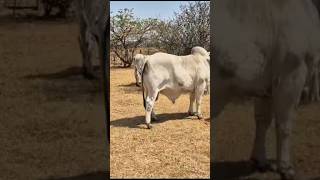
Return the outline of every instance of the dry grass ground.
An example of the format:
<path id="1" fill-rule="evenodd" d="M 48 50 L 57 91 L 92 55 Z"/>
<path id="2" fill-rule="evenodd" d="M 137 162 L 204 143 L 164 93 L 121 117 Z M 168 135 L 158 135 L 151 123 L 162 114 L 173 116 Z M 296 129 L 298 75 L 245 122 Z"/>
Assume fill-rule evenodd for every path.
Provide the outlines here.
<path id="1" fill-rule="evenodd" d="M 102 171 L 106 171 L 106 147 L 103 98 L 98 81 L 89 81 L 84 79 L 80 73 L 81 59 L 77 38 L 78 30 L 77 24 L 60 21 L 42 21 L 26 19 L 11 19 L 7 17 L 1 17 L 0 22 L 0 140 L 1 144 L 0 157 L 0 179 L 20 179 L 27 180 L 69 177 L 64 179 L 108 178 Z M 86 177 L 81 175 L 87 173 L 92 173 Z"/>
<path id="2" fill-rule="evenodd" d="M 111 129 L 110 166 L 111 176 L 117 178 L 148 178 L 152 177 L 171 178 L 208 178 L 210 175 L 210 140 L 209 105 L 210 96 L 205 96 L 202 107 L 203 109 L 205 120 L 199 120 L 194 117 L 187 117 L 186 113 L 188 109 L 189 101 L 189 96 L 183 95 L 173 105 L 165 96 L 160 95 L 155 109 L 159 119 L 158 123 L 153 122 L 154 128 L 150 130 L 146 129 L 144 122 L 144 110 L 141 89 L 135 86 L 135 80 L 133 74 L 133 69 L 112 68 L 111 71 L 110 93 L 111 97 Z"/>

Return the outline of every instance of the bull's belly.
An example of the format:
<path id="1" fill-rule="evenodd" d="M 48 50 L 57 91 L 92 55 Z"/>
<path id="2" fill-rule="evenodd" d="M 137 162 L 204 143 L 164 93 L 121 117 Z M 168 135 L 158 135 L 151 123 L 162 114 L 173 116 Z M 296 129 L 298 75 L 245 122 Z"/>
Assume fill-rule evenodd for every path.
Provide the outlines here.
<path id="1" fill-rule="evenodd" d="M 171 89 L 167 88 L 169 89 L 164 89 L 159 92 L 164 95 L 170 100 L 171 100 L 172 103 L 176 103 L 175 102 L 182 94 L 186 94 L 191 92 L 190 90 L 178 88 L 176 89 Z"/>

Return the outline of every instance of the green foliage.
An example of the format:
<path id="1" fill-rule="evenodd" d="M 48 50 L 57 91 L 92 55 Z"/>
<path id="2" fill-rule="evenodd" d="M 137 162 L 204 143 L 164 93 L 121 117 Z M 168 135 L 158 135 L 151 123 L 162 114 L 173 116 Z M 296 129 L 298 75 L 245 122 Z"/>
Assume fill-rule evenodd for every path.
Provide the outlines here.
<path id="1" fill-rule="evenodd" d="M 199 46 L 209 49 L 210 43 L 210 1 L 197 1 L 195 2 L 190 2 L 186 5 L 180 5 L 180 13 L 176 13 L 172 20 L 162 20 L 149 18 L 147 19 L 139 19 L 134 17 L 133 9 L 129 9 L 125 8 L 118 11 L 116 15 L 111 15 L 111 25 L 110 29 L 111 37 L 111 46 L 112 50 L 123 63 L 125 68 L 131 65 L 136 49 L 140 47 L 153 47 L 164 50 L 169 53 L 179 55 L 183 55 L 190 54 L 192 47 Z"/>
<path id="2" fill-rule="evenodd" d="M 134 18 L 133 13 L 133 9 L 128 9 L 127 8 L 119 10 L 117 14 L 111 17 L 111 24 L 110 28 L 111 36 L 111 45 L 112 49 L 117 56 L 123 63 L 125 67 L 129 67 L 131 65 L 135 51 L 144 42 L 155 28 L 158 20 L 150 18 L 146 19 L 142 19 Z"/>
<path id="3" fill-rule="evenodd" d="M 186 5 L 180 7 L 180 13 L 175 13 L 175 17 L 171 20 L 167 22 L 163 22 L 159 24 L 158 35 L 154 40 L 157 41 L 156 45 L 170 53 L 176 54 L 183 55 L 189 54 L 193 46 L 201 46 L 209 50 L 210 42 L 210 1 L 198 1 L 196 2 L 190 2 Z"/>

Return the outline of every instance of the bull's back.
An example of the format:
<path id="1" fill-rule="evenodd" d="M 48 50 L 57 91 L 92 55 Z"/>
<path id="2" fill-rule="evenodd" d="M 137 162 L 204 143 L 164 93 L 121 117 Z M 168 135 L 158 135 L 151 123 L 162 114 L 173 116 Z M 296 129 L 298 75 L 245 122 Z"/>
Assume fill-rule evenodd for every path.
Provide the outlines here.
<path id="1" fill-rule="evenodd" d="M 187 91 L 192 91 L 194 88 L 194 81 L 196 77 L 196 69 L 197 63 L 192 59 L 193 55 L 183 56 L 178 56 L 170 54 L 162 53 L 156 53 L 147 59 L 147 73 L 154 79 L 159 83 L 166 83 L 162 88 L 180 92 Z"/>
<path id="2" fill-rule="evenodd" d="M 288 64 L 297 65 L 293 68 L 299 67 L 303 63 L 301 58 L 296 62 L 292 60 L 285 61 L 284 57 L 285 53 L 292 52 L 299 56 L 306 52 L 314 50 L 319 48 L 319 21 L 316 17 L 316 9 L 309 1 L 293 0 L 259 0 L 255 1 L 247 0 L 242 1 L 232 0 L 217 1 L 217 7 L 215 15 L 218 17 L 215 20 L 216 26 L 215 31 L 217 35 L 214 40 L 217 48 L 217 52 L 213 67 L 214 69 L 213 73 L 219 73 L 219 76 L 228 79 L 236 79 L 235 84 L 242 84 L 246 87 L 252 87 L 249 85 L 257 85 L 266 86 L 269 82 L 269 77 L 271 77 L 271 72 L 275 72 Z M 272 55 L 277 54 L 277 57 Z M 218 76 L 214 75 L 214 78 Z"/>
<path id="3" fill-rule="evenodd" d="M 215 21 L 216 25 L 215 31 L 217 35 L 215 38 L 215 43 L 218 47 L 222 44 L 230 46 L 234 43 L 242 42 L 245 43 L 256 41 L 259 45 L 267 46 L 271 49 L 278 41 L 283 41 L 283 43 L 288 45 L 293 51 L 300 52 L 304 51 L 308 48 L 309 43 L 316 42 L 319 37 L 318 35 L 316 38 L 314 30 L 318 20 L 317 15 L 317 11 L 311 1 L 297 0 L 259 0 L 255 1 L 247 0 L 240 1 L 234 0 L 226 0 L 217 2 L 218 7 L 215 12 L 216 17 Z"/>
<path id="4" fill-rule="evenodd" d="M 165 80 L 169 80 L 172 75 L 173 69 L 173 63 L 174 57 L 175 56 L 164 53 L 156 53 L 152 55 L 151 55 L 146 58 L 146 61 L 143 70 L 143 75 L 154 81 L 161 82 Z"/>

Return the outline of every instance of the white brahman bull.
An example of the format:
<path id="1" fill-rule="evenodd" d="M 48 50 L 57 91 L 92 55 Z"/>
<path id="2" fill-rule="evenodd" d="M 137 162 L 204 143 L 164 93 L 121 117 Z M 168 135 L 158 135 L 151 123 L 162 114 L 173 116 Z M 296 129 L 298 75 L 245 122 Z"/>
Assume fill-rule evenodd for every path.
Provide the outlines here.
<path id="1" fill-rule="evenodd" d="M 207 51 L 201 47 L 193 47 L 190 55 L 184 56 L 180 56 L 164 53 L 156 53 L 148 57 L 142 72 L 142 83 L 144 106 L 146 110 L 146 115 L 145 120 L 148 128 L 151 128 L 151 116 L 156 119 L 153 109 L 154 105 L 159 93 L 160 93 L 166 96 L 174 103 L 177 98 L 183 93 L 190 93 L 190 99 L 189 114 L 198 116 L 199 119 L 204 118 L 202 117 L 201 108 L 202 96 L 210 81 L 210 57 Z M 196 101 L 196 108 L 194 108 L 194 104 Z"/>
<path id="2" fill-rule="evenodd" d="M 213 78 L 213 118 L 217 117 L 228 103 L 232 101 L 237 97 L 250 96 L 255 97 L 255 110 L 256 134 L 251 159 L 260 170 L 267 170 L 268 166 L 266 154 L 266 133 L 273 119 L 275 119 L 277 140 L 277 170 L 283 179 L 294 179 L 295 173 L 290 157 L 290 138 L 297 105 L 309 72 L 307 62 L 316 62 L 316 55 L 320 49 L 320 33 L 318 13 L 311 1 L 305 0 L 216 0 L 214 7 L 214 46 L 211 50 L 214 54 L 212 74 Z"/>
<path id="3" fill-rule="evenodd" d="M 134 67 L 134 74 L 136 82 L 136 86 L 140 87 L 141 85 L 141 75 L 145 62 L 146 64 L 146 58 L 150 55 L 136 54 L 133 59 L 133 63 L 132 64 Z M 208 84 L 205 91 L 206 94 L 209 94 L 210 88 L 209 84 Z M 210 52 L 208 52 L 209 57 L 210 56 Z"/>

